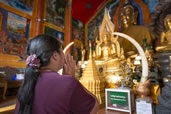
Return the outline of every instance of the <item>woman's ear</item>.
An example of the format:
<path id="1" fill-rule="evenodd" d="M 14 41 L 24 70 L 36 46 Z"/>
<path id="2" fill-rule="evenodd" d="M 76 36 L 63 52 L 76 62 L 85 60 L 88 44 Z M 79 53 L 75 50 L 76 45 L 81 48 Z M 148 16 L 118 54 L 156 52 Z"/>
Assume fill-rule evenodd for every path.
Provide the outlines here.
<path id="1" fill-rule="evenodd" d="M 58 53 L 55 51 L 52 56 L 52 57 L 55 61 L 59 61 L 60 58 Z"/>

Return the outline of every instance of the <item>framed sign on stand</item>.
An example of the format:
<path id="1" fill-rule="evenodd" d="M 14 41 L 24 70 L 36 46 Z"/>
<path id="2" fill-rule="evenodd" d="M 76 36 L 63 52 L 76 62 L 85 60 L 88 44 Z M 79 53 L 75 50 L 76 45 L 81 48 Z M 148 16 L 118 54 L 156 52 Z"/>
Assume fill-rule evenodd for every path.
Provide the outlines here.
<path id="1" fill-rule="evenodd" d="M 128 113 L 132 114 L 133 109 L 132 109 L 134 105 L 133 99 L 134 99 L 131 89 L 127 88 L 112 88 L 108 89 L 105 89 L 105 97 L 106 109 L 115 110 L 125 112 L 130 112 Z"/>

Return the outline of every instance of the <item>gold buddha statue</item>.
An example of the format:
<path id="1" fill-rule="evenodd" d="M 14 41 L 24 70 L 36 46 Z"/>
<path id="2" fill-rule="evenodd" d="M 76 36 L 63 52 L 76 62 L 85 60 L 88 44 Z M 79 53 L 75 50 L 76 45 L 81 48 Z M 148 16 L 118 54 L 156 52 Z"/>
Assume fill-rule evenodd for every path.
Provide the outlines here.
<path id="1" fill-rule="evenodd" d="M 81 62 L 83 63 L 85 59 L 85 51 L 84 46 L 85 45 L 81 44 Z"/>
<path id="2" fill-rule="evenodd" d="M 121 83 L 123 78 L 123 71 L 121 65 L 125 61 L 126 61 L 124 54 L 124 50 L 123 49 L 120 45 L 118 40 L 118 36 L 114 36 L 112 33 L 114 32 L 114 27 L 115 27 L 111 21 L 109 15 L 108 16 L 108 11 L 106 8 L 105 11 L 103 19 L 100 27 L 99 30 L 97 37 L 95 37 L 96 43 L 96 53 L 95 62 L 97 66 L 98 72 L 99 77 L 104 80 L 105 79 L 107 89 L 108 88 L 115 88 L 119 86 L 120 86 Z"/>
<path id="3" fill-rule="evenodd" d="M 168 42 L 166 43 L 171 44 L 171 14 L 170 14 L 166 16 L 164 20 L 164 24 L 166 29 L 166 32 L 162 32 L 161 37 L 161 42 L 163 43 L 164 42 Z"/>
<path id="4" fill-rule="evenodd" d="M 148 44 L 151 44 L 152 38 L 152 36 L 147 27 L 140 25 L 136 25 L 137 23 L 137 19 L 138 13 L 132 5 L 127 1 L 124 5 L 120 10 L 119 18 L 120 24 L 120 28 L 121 32 L 126 34 L 130 36 L 136 40 L 142 47 L 143 43 L 143 40 L 146 39 Z M 134 46 L 128 41 L 124 39 L 120 38 L 119 41 L 122 46 L 123 47 L 125 52 L 134 51 L 136 50 Z"/>
<path id="5" fill-rule="evenodd" d="M 110 38 L 109 37 L 109 33 L 108 35 L 107 33 L 103 35 L 103 41 L 100 41 L 96 40 L 97 45 L 96 48 L 96 54 L 97 58 L 100 58 L 106 60 L 115 56 L 116 54 L 115 44 L 111 42 Z"/>
<path id="6" fill-rule="evenodd" d="M 171 14 L 168 14 L 164 19 L 164 24 L 165 32 L 164 30 L 161 34 L 161 36 L 160 39 L 161 37 L 160 43 L 161 41 L 161 45 L 156 48 L 157 51 L 160 51 L 171 50 Z"/>

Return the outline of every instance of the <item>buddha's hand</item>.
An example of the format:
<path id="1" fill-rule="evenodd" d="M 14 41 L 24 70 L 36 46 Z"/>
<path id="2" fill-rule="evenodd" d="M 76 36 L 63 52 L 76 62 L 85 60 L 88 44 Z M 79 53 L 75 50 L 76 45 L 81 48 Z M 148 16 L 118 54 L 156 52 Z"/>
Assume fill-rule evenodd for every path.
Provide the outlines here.
<path id="1" fill-rule="evenodd" d="M 74 57 L 69 54 L 68 54 L 66 55 L 65 56 L 65 61 L 63 70 L 63 74 L 66 75 L 70 75 L 74 77 L 75 77 L 76 65 L 76 61 L 72 58 Z"/>

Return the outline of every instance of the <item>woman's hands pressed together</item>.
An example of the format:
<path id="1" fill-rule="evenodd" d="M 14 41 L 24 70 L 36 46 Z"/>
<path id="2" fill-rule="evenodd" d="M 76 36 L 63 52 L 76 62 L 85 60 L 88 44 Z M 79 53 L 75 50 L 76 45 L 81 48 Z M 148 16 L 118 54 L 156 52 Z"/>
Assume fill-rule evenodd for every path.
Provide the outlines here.
<path id="1" fill-rule="evenodd" d="M 63 74 L 66 75 L 73 75 L 71 76 L 75 77 L 76 65 L 76 61 L 72 58 L 74 57 L 68 54 L 66 55 L 65 56 L 65 61 L 63 70 Z"/>

